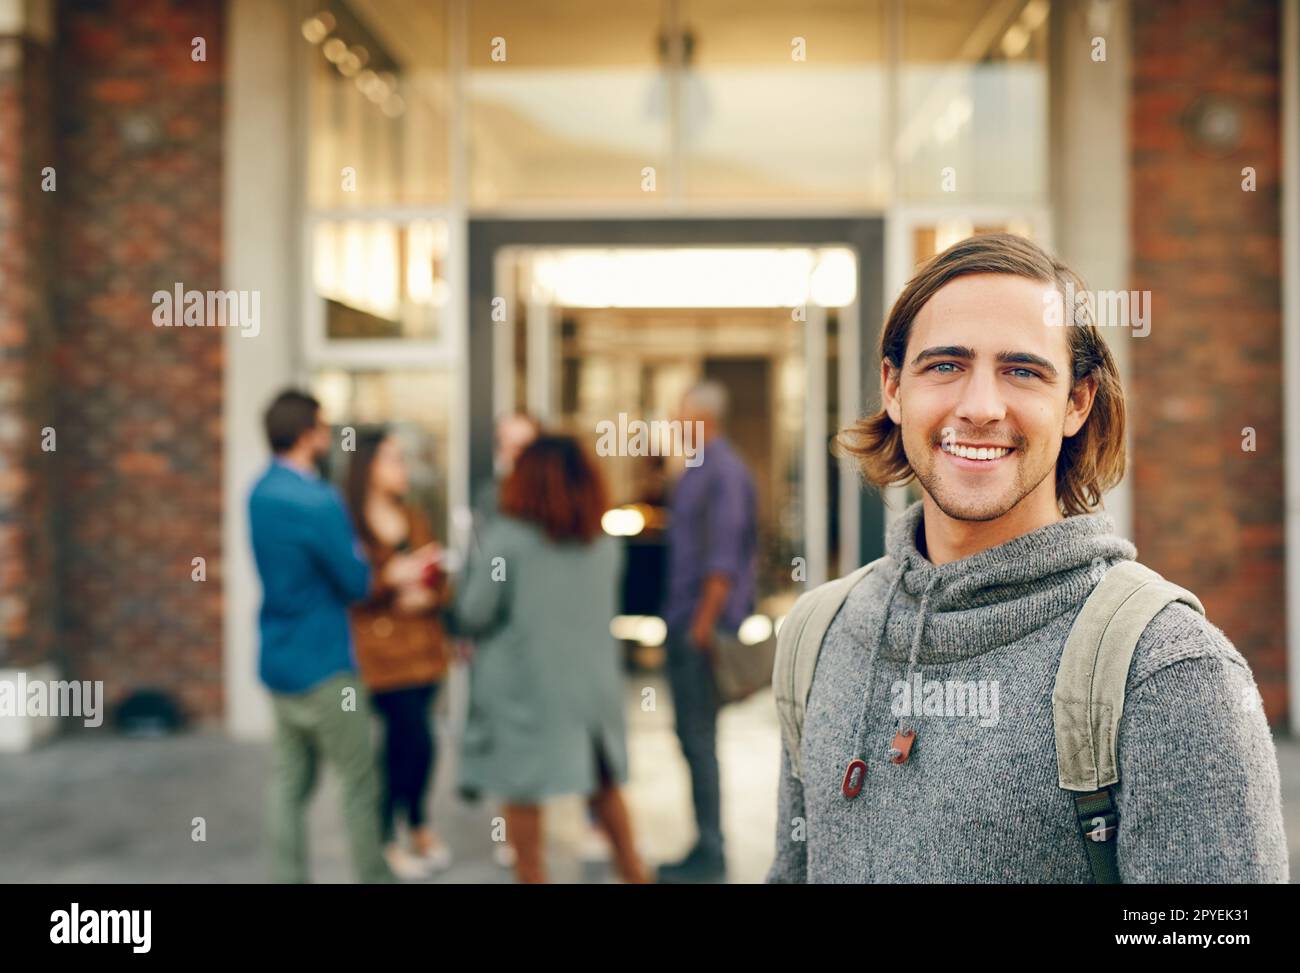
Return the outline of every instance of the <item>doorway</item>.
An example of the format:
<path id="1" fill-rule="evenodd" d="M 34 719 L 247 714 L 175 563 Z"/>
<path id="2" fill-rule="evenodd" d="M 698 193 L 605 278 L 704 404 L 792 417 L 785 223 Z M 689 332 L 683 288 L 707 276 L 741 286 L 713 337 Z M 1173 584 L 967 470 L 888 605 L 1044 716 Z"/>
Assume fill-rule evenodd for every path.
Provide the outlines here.
<path id="1" fill-rule="evenodd" d="M 470 221 L 469 430 L 471 489 L 492 475 L 492 421 L 501 413 L 521 408 L 594 444 L 596 422 L 623 414 L 650 419 L 672 419 L 681 393 L 701 379 L 715 380 L 727 389 L 730 401 L 728 435 L 756 479 L 760 514 L 760 595 L 785 606 L 797 591 L 850 570 L 883 552 L 883 513 L 879 494 L 862 490 L 853 469 L 830 456 L 829 439 L 867 404 L 862 391 L 876 376 L 883 263 L 882 220 L 700 220 Z M 629 457 L 602 458 L 615 503 L 633 502 L 645 487 L 647 472 Z"/>

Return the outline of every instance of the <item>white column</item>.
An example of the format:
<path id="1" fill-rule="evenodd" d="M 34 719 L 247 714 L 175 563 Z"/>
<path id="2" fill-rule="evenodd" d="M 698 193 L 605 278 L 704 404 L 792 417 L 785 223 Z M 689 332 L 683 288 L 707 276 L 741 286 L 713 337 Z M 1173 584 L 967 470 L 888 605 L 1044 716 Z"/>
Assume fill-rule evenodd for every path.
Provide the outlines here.
<path id="1" fill-rule="evenodd" d="M 239 329 L 227 329 L 223 400 L 224 463 L 223 506 L 224 685 L 227 729 L 236 737 L 265 738 L 271 729 L 269 699 L 257 676 L 257 615 L 261 593 L 249 543 L 246 494 L 270 457 L 262 429 L 262 413 L 274 393 L 294 379 L 300 306 L 295 242 L 298 238 L 299 181 L 295 155 L 302 143 L 296 112 L 298 48 L 305 44 L 296 27 L 293 5 L 266 4 L 257 0 L 230 0 L 226 72 L 227 120 L 224 136 L 224 287 L 260 291 L 262 320 L 258 337 L 244 337 Z"/>
<path id="2" fill-rule="evenodd" d="M 803 508 L 804 546 L 807 563 L 807 587 L 812 588 L 827 579 L 827 503 L 828 491 L 826 366 L 827 362 L 826 310 L 810 301 L 806 308 L 807 321 L 804 325 L 804 366 L 806 391 L 803 446 Z"/>
<path id="3" fill-rule="evenodd" d="M 1129 289 L 1130 259 L 1128 107 L 1130 74 L 1127 0 L 1097 6 L 1084 0 L 1053 3 L 1052 38 L 1052 145 L 1054 250 L 1095 290 L 1125 290 Z M 1134 536 L 1132 498 L 1132 464 L 1124 480 L 1104 497 L 1105 511 L 1114 519 L 1118 533 L 1130 539 Z M 1105 328 L 1101 331 L 1116 361 L 1124 388 L 1132 389 L 1130 342 L 1150 339 L 1132 337 L 1125 328 Z M 1093 62 L 1088 38 L 1098 31 L 1106 38 L 1106 62 Z M 1089 20 L 1089 10 L 1110 10 L 1104 23 Z"/>
<path id="4" fill-rule="evenodd" d="M 540 421 L 546 423 L 552 419 L 552 359 L 553 353 L 552 330 L 553 309 L 548 301 L 530 298 L 527 308 L 526 333 L 527 350 L 526 367 L 527 410 Z"/>
<path id="5" fill-rule="evenodd" d="M 841 309 L 839 317 L 838 349 L 839 428 L 846 429 L 856 421 L 863 407 L 863 388 L 860 363 L 860 293 L 850 305 Z M 839 474 L 840 544 L 842 560 L 835 571 L 839 574 L 846 574 L 864 561 L 860 546 L 860 516 L 859 493 L 863 489 L 854 458 L 849 456 L 839 459 Z"/>

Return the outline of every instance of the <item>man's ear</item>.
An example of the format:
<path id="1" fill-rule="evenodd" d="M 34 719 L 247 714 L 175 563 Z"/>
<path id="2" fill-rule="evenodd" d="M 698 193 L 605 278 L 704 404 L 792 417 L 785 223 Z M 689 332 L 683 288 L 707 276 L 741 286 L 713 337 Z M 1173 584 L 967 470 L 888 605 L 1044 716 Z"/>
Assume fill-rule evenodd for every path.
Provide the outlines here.
<path id="1" fill-rule="evenodd" d="M 901 369 L 894 367 L 887 358 L 882 361 L 881 382 L 882 403 L 891 420 L 897 425 L 901 425 L 901 409 L 899 399 L 899 379 L 901 375 Z"/>
<path id="2" fill-rule="evenodd" d="M 1063 429 L 1064 436 L 1068 438 L 1078 433 L 1088 418 L 1095 400 L 1097 381 L 1093 375 L 1089 375 L 1076 382 L 1072 388 L 1068 402 Z"/>

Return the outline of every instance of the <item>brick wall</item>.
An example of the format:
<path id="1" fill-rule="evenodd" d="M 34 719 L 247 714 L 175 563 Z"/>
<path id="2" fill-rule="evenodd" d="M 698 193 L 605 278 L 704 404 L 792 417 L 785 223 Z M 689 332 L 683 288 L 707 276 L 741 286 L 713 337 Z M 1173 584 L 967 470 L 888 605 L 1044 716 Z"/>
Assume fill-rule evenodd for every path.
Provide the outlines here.
<path id="1" fill-rule="evenodd" d="M 41 430 L 55 422 L 49 376 L 52 340 L 49 270 L 53 265 L 53 221 L 55 193 L 42 191 L 42 167 L 54 164 L 50 101 L 50 59 L 45 46 L 20 37 L 0 37 L 0 667 L 25 668 L 56 657 L 53 601 L 55 551 L 51 531 L 52 455 L 41 450 Z"/>
<path id="2" fill-rule="evenodd" d="M 1132 414 L 1136 539 L 1142 561 L 1199 594 L 1211 619 L 1225 631 L 1254 669 L 1271 723 L 1283 722 L 1287 713 L 1285 638 L 1280 235 L 1279 4 L 1236 0 L 1129 4 L 1133 17 L 1132 140 L 1132 287 L 1153 294 L 1150 336 L 1133 341 Z M 1226 144 L 1213 148 L 1189 136 L 1184 120 L 1204 97 L 1214 97 L 1239 114 L 1239 130 Z M 1257 191 L 1243 192 L 1241 169 L 1255 167 Z M 1256 430 L 1256 452 L 1242 452 L 1243 426 Z"/>
<path id="3" fill-rule="evenodd" d="M 110 703 L 137 687 L 156 686 L 174 692 L 192 715 L 213 720 L 222 714 L 221 521 L 223 330 L 214 328 L 154 328 L 151 295 L 181 282 L 188 289 L 217 289 L 221 283 L 223 3 L 219 0 L 65 0 L 58 9 L 57 121 L 62 170 L 59 186 L 58 349 L 58 512 L 62 637 L 76 676 L 103 680 Z M 191 560 L 206 557 L 207 582 L 191 581 Z M 207 62 L 191 60 L 192 38 L 205 39 Z"/>

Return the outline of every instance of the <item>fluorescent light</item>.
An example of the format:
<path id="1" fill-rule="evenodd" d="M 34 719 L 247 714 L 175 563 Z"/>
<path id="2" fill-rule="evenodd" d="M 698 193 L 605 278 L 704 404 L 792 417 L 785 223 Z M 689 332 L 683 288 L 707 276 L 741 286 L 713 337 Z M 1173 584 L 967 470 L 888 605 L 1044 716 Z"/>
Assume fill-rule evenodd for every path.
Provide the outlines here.
<path id="1" fill-rule="evenodd" d="M 855 262 L 847 249 L 815 251 L 809 248 L 597 248 L 550 250 L 536 256 L 532 265 L 532 291 L 536 296 L 563 307 L 690 308 L 733 307 L 798 307 L 812 300 L 825 306 L 845 306 L 856 296 Z"/>

